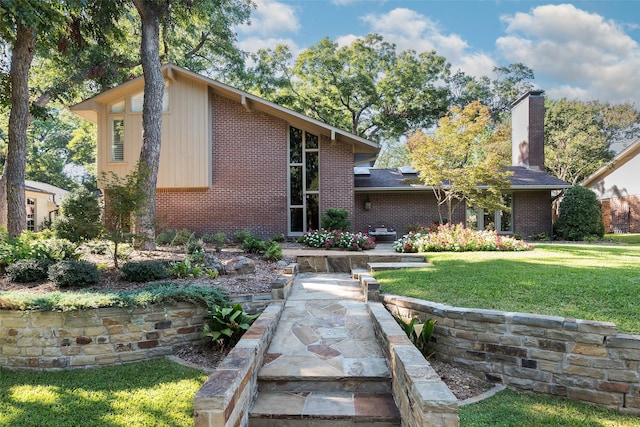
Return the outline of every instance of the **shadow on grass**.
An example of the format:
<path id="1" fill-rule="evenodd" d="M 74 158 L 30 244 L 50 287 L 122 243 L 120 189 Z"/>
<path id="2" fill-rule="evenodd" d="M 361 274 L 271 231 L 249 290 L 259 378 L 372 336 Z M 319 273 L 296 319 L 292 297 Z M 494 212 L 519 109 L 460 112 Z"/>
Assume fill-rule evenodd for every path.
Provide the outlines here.
<path id="1" fill-rule="evenodd" d="M 185 426 L 193 425 L 193 397 L 206 378 L 206 374 L 201 371 L 184 367 L 164 358 L 148 361 L 103 368 L 49 372 L 29 372 L 0 369 L 0 425 L 17 426 Z"/>

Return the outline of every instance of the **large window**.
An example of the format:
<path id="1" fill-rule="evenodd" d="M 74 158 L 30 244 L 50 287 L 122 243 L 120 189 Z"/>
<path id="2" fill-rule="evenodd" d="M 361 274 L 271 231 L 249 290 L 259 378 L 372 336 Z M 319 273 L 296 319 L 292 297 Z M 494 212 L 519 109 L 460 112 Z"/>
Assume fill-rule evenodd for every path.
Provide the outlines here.
<path id="1" fill-rule="evenodd" d="M 112 117 L 111 120 L 111 152 L 110 161 L 115 162 L 124 162 L 124 117 Z"/>
<path id="2" fill-rule="evenodd" d="M 513 207 L 513 199 L 512 194 L 508 193 L 502 194 L 503 200 L 503 204 L 510 209 L 506 210 L 488 211 L 480 208 L 468 207 L 466 213 L 466 225 L 467 227 L 479 230 L 496 230 L 500 233 L 513 233 L 513 217 L 512 213 Z"/>
<path id="3" fill-rule="evenodd" d="M 289 234 L 294 235 L 299 235 L 311 229 L 319 229 L 319 141 L 317 136 L 290 126 L 289 141 L 289 190 L 288 194 L 289 208 Z"/>

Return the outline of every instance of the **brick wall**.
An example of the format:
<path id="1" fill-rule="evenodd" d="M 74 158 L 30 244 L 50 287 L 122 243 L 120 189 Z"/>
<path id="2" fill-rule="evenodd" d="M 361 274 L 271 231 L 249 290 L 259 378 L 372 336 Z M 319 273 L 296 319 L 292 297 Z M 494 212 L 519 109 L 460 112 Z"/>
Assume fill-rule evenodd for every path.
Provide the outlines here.
<path id="1" fill-rule="evenodd" d="M 574 400 L 603 405 L 625 412 L 640 415 L 640 336 L 618 334 L 616 324 L 550 316 L 454 307 L 410 298 L 385 295 L 382 300 L 391 313 L 398 313 L 404 317 L 418 317 L 422 320 L 431 318 L 437 321 L 435 332 L 437 342 L 436 358 L 472 371 L 482 378 L 491 382 L 502 383 L 512 388 L 568 398 Z"/>
<path id="2" fill-rule="evenodd" d="M 157 216 L 161 226 L 177 229 L 186 228 L 199 233 L 220 231 L 230 234 L 244 228 L 250 229 L 254 234 L 267 237 L 286 232 L 287 224 L 287 144 L 288 126 L 286 122 L 263 113 L 246 111 L 241 104 L 210 93 L 213 165 L 212 188 L 196 191 L 159 191 L 157 201 Z"/>
<path id="3" fill-rule="evenodd" d="M 640 232 L 640 195 L 630 195 L 622 197 L 614 197 L 602 201 L 602 217 L 606 232 L 632 233 L 636 233 Z"/>
<path id="4" fill-rule="evenodd" d="M 353 225 L 354 219 L 354 198 L 353 149 L 351 145 L 335 142 L 332 143 L 327 137 L 321 136 L 320 141 L 319 172 L 320 174 L 320 217 L 322 217 L 328 208 L 339 208 L 346 209 L 350 212 L 349 219 Z"/>
<path id="5" fill-rule="evenodd" d="M 544 232 L 551 236 L 552 234 L 552 219 L 551 196 L 549 190 L 541 191 L 513 192 L 513 212 L 514 233 L 518 233 L 522 238 L 526 239 L 535 234 Z"/>

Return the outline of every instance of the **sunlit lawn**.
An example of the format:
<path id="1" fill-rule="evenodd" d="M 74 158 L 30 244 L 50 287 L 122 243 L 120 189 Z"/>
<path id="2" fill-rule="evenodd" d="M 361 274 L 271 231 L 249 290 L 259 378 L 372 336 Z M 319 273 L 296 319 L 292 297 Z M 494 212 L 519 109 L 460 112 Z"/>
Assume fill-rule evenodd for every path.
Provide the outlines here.
<path id="1" fill-rule="evenodd" d="M 80 370 L 49 372 L 17 372 L 0 368 L 0 426 L 40 427 L 49 426 L 71 427 L 76 426 L 193 426 L 193 396 L 208 377 L 204 372 L 179 365 L 164 358 L 118 366 Z"/>
<path id="2" fill-rule="evenodd" d="M 621 413 L 601 407 L 560 399 L 515 392 L 510 390 L 505 390 L 486 400 L 472 405 L 459 407 L 460 427 L 589 427 L 636 427 L 640 425 L 640 417 Z"/>
<path id="3" fill-rule="evenodd" d="M 531 252 L 499 252 L 427 253 L 426 257 L 435 267 L 415 270 L 385 271 L 375 273 L 384 293 L 403 295 L 456 306 L 542 314 L 583 319 L 614 322 L 618 327 L 620 332 L 640 334 L 640 245 L 554 244 L 540 244 Z"/>
<path id="4" fill-rule="evenodd" d="M 605 235 L 605 239 L 608 239 L 617 242 L 621 242 L 631 244 L 640 244 L 640 234 L 609 234 Z"/>

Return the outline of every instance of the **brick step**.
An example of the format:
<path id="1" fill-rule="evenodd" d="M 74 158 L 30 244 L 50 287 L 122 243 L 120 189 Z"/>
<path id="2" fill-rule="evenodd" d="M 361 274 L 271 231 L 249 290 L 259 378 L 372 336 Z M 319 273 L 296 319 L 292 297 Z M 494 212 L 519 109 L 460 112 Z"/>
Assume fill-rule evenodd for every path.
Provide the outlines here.
<path id="1" fill-rule="evenodd" d="M 433 264 L 421 261 L 422 262 L 411 261 L 413 262 L 369 262 L 367 265 L 370 272 L 390 270 L 404 269 L 409 268 L 418 268 L 433 267 Z"/>
<path id="2" fill-rule="evenodd" d="M 273 378 L 259 377 L 259 388 L 260 392 L 269 392 L 273 391 L 288 392 L 352 392 L 372 394 L 387 394 L 392 392 L 391 387 L 391 379 L 387 377 L 361 377 L 341 378 L 323 377 L 319 378 L 299 377 Z"/>
<path id="3" fill-rule="evenodd" d="M 305 392 L 260 391 L 249 414 L 249 427 L 287 427 L 318 426 L 347 427 L 360 426 L 383 427 L 396 427 L 401 426 L 401 420 L 399 412 L 391 394 L 381 394 L 342 392 Z"/>

